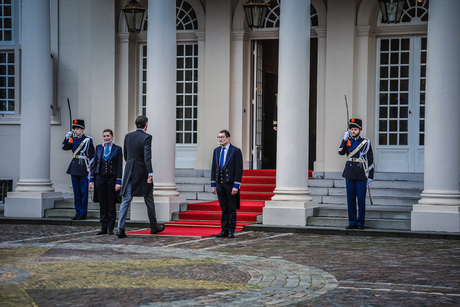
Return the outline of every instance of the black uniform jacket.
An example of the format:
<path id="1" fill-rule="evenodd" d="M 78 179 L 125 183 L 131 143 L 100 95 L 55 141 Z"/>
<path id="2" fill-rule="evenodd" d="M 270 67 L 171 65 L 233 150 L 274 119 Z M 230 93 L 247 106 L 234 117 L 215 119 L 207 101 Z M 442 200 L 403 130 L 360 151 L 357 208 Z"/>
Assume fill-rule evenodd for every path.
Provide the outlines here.
<path id="1" fill-rule="evenodd" d="M 123 157 L 122 152 L 122 147 L 113 144 L 107 161 L 107 166 L 106 170 L 102 169 L 103 162 L 104 146 L 101 144 L 96 146 L 96 154 L 92 164 L 91 165 L 91 181 L 96 175 L 100 175 L 115 176 L 117 179 L 116 184 L 121 184 L 122 176 Z"/>
<path id="2" fill-rule="evenodd" d="M 347 155 L 348 157 L 342 176 L 343 177 L 350 180 L 367 180 L 367 178 L 373 179 L 374 173 L 374 164 L 372 148 L 370 140 L 365 138 L 360 137 L 356 139 L 350 139 L 350 145 L 347 145 L 348 140 L 342 140 L 339 150 L 339 155 Z M 368 143 L 361 147 L 359 151 L 355 153 L 352 157 L 348 155 L 366 139 Z M 362 155 L 361 160 L 357 161 L 350 161 L 350 158 L 359 159 Z M 366 177 L 366 170 L 365 172 L 366 165 L 365 161 L 367 161 L 368 177 Z"/>
<path id="3" fill-rule="evenodd" d="M 92 138 L 82 134 L 81 137 L 73 139 L 73 143 L 69 143 L 69 139 L 65 138 L 62 144 L 62 150 L 70 150 L 74 153 L 84 139 L 89 138 L 86 142 L 82 147 L 77 154 L 81 158 L 73 158 L 67 169 L 67 174 L 74 176 L 88 176 L 89 173 L 86 165 L 90 166 L 93 160 L 94 156 L 94 147 L 93 143 Z"/>
<path id="4" fill-rule="evenodd" d="M 147 196 L 153 188 L 153 183 L 148 185 L 147 181 L 149 173 L 153 173 L 153 169 L 151 161 L 151 150 L 152 136 L 141 129 L 139 129 L 126 135 L 124 141 L 124 157 L 126 162 L 120 195 L 124 196 L 128 182 L 131 181 L 132 186 L 132 190 L 131 192 L 132 196 Z"/>
<path id="5" fill-rule="evenodd" d="M 215 149 L 213 155 L 211 175 L 211 185 L 213 188 L 217 184 L 233 184 L 233 188 L 234 187 L 239 189 L 241 182 L 243 171 L 243 167 L 242 154 L 240 149 L 230 144 L 224 165 L 222 169 L 219 168 L 220 153 L 222 149 L 221 145 Z"/>

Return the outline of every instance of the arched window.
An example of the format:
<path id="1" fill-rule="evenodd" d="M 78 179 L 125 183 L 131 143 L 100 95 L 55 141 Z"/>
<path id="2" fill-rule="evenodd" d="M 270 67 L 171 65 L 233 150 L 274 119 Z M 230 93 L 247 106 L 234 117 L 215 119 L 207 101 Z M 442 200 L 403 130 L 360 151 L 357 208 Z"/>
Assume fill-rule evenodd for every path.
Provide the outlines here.
<path id="1" fill-rule="evenodd" d="M 271 0 L 267 15 L 265 19 L 264 26 L 264 28 L 279 28 L 280 16 L 280 0 Z M 318 16 L 317 12 L 313 5 L 311 5 L 310 9 L 311 27 L 315 27 L 319 25 Z"/>
<path id="2" fill-rule="evenodd" d="M 197 41 L 189 41 L 183 42 L 177 42 L 176 69 L 176 144 L 197 144 L 198 89 L 198 45 Z M 176 32 L 188 32 L 198 30 L 198 22 L 196 14 L 192 6 L 185 0 L 176 0 Z M 140 101 L 140 113 L 146 115 L 146 93 L 147 71 L 147 44 L 141 45 L 141 81 L 140 90 L 141 94 Z M 147 18 L 144 25 L 144 31 L 147 31 Z"/>
<path id="3" fill-rule="evenodd" d="M 425 0 L 419 3 L 417 0 L 406 0 L 403 8 L 403 12 L 401 15 L 401 19 L 400 23 L 396 25 L 392 24 L 382 23 L 381 18 L 379 21 L 379 26 L 394 26 L 412 24 L 422 24 L 428 22 L 428 16 L 429 0 Z"/>

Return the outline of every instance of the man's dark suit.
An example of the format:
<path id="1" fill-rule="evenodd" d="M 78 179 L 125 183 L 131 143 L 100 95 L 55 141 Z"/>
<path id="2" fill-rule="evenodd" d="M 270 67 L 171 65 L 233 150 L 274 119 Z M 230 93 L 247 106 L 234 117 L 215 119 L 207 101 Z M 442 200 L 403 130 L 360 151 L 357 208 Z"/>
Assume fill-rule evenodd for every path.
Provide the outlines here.
<path id="1" fill-rule="evenodd" d="M 113 143 L 109 155 L 104 160 L 104 146 L 101 144 L 96 146 L 96 154 L 91 167 L 91 175 L 90 182 L 95 182 L 95 196 L 97 196 L 100 206 L 100 214 L 101 230 L 104 232 L 111 232 L 113 231 L 116 219 L 116 193 L 115 188 L 116 184 L 121 184 L 122 176 L 123 156 L 121 147 L 114 144 Z"/>
<path id="2" fill-rule="evenodd" d="M 124 173 L 123 181 L 120 194 L 123 198 L 119 214 L 118 228 L 124 230 L 126 216 L 133 196 L 143 196 L 146 204 L 150 225 L 151 231 L 157 231 L 158 227 L 156 217 L 155 207 L 153 197 L 153 183 L 147 183 L 148 176 L 153 173 L 153 169 L 151 161 L 151 148 L 152 136 L 142 129 L 139 129 L 126 135 L 124 142 L 124 156 L 126 163 Z"/>
<path id="3" fill-rule="evenodd" d="M 222 146 L 217 147 L 214 151 L 213 156 L 211 172 L 211 187 L 216 187 L 220 206 L 222 211 L 221 225 L 223 234 L 233 233 L 235 231 L 237 219 L 236 210 L 240 208 L 240 191 L 235 195 L 231 194 L 233 188 L 240 188 L 243 171 L 243 165 L 242 154 L 240 149 L 230 144 L 224 164 L 219 166 L 220 157 Z"/>

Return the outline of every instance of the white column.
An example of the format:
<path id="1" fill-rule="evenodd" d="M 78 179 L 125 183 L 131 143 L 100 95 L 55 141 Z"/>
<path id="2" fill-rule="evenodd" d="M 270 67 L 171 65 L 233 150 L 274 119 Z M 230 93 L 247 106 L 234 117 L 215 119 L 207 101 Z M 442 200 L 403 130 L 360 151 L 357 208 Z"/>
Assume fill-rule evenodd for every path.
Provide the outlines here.
<path id="1" fill-rule="evenodd" d="M 21 123 L 20 158 L 20 178 L 15 192 L 8 195 L 5 207 L 5 216 L 26 217 L 43 217 L 44 209 L 53 207 L 55 199 L 60 197 L 61 193 L 55 193 L 50 178 L 50 115 L 53 94 L 52 90 L 52 66 L 50 36 L 50 7 L 49 0 L 23 0 L 22 5 L 22 64 Z"/>
<path id="2" fill-rule="evenodd" d="M 427 74 L 425 136 L 425 161 L 424 190 L 421 195 L 422 199 L 413 208 L 411 222 L 411 229 L 416 230 L 460 232 L 460 203 L 459 180 L 460 150 L 460 86 L 460 37 L 457 32 L 460 27 L 460 0 L 437 0 L 430 3 L 428 27 L 427 64 Z"/>
<path id="3" fill-rule="evenodd" d="M 327 33 L 325 29 L 316 29 L 318 37 L 318 44 L 317 85 L 317 120 L 316 129 L 317 133 L 316 138 L 316 160 L 314 163 L 314 172 L 313 176 L 318 176 L 323 177 L 325 169 L 325 144 L 326 140 L 325 133 L 325 104 L 326 72 L 326 35 Z"/>
<path id="4" fill-rule="evenodd" d="M 292 225 L 306 225 L 307 216 L 312 214 L 312 200 L 308 186 L 308 153 L 309 83 L 310 61 L 310 1 L 300 0 L 281 1 L 281 7 L 279 43 L 279 70 L 278 93 L 278 116 L 277 171 L 275 195 L 264 207 L 263 224 Z"/>
<path id="5" fill-rule="evenodd" d="M 176 95 L 176 1 L 149 0 L 148 5 L 147 57 L 147 104 L 146 113 L 149 120 L 149 127 L 147 131 L 153 135 L 152 148 L 152 157 L 154 172 L 154 195 L 158 221 L 169 221 L 173 212 L 179 211 L 180 202 L 185 202 L 185 198 L 179 196 L 175 182 L 175 143 Z M 145 219 L 146 213 L 145 204 L 138 216 L 136 206 L 132 208 L 131 220 Z"/>

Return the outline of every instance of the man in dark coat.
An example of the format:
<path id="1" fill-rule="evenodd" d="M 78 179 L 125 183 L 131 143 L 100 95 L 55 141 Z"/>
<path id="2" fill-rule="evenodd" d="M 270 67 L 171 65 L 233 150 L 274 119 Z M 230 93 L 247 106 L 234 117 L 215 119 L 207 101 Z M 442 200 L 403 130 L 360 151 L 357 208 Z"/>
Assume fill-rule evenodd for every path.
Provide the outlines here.
<path id="1" fill-rule="evenodd" d="M 366 186 L 370 184 L 373 178 L 374 173 L 373 150 L 369 139 L 360 136 L 362 129 L 362 120 L 355 118 L 351 118 L 349 124 L 349 131 L 345 132 L 344 136 L 339 149 L 339 154 L 348 156 L 344 171 L 342 176 L 346 179 L 347 202 L 348 208 L 349 224 L 345 229 L 364 229 L 365 217 Z M 358 205 L 358 217 L 356 214 L 356 208 Z"/>
<path id="2" fill-rule="evenodd" d="M 101 229 L 96 235 L 108 234 L 113 235 L 116 218 L 116 209 L 117 191 L 121 189 L 123 159 L 122 148 L 113 143 L 113 132 L 110 128 L 103 131 L 103 137 L 104 143 L 96 146 L 96 154 L 91 166 L 90 189 L 94 189 L 94 202 L 99 202 L 100 208 L 100 217 Z"/>
<path id="3" fill-rule="evenodd" d="M 62 143 L 62 150 L 72 150 L 73 154 L 72 160 L 67 170 L 67 174 L 71 175 L 72 184 L 74 196 L 74 204 L 76 213 L 72 220 L 85 220 L 87 215 L 88 199 L 88 177 L 91 163 L 92 163 L 94 155 L 94 148 L 92 138 L 84 134 L 85 125 L 84 120 L 76 119 L 72 121 L 72 127 L 73 131 L 69 131 L 66 135 Z"/>
<path id="4" fill-rule="evenodd" d="M 242 154 L 240 149 L 230 144 L 230 133 L 226 130 L 221 130 L 218 136 L 219 147 L 214 150 L 211 171 L 211 190 L 213 194 L 217 194 L 222 212 L 221 223 L 222 231 L 215 237 L 223 237 L 234 238 L 234 234 L 236 226 L 237 220 L 236 210 L 240 208 L 240 188 L 243 171 L 243 165 Z"/>
<path id="5" fill-rule="evenodd" d="M 123 197 L 120 209 L 119 215 L 117 235 L 120 238 L 126 238 L 125 229 L 125 223 L 129 207 L 133 196 L 143 196 L 146 204 L 150 224 L 151 234 L 155 234 L 164 230 L 164 226 L 158 226 L 156 216 L 153 194 L 153 170 L 151 160 L 151 150 L 152 136 L 146 133 L 148 125 L 148 118 L 144 116 L 140 116 L 135 120 L 137 130 L 126 135 L 124 142 L 124 156 L 126 163 L 124 173 L 123 181 L 120 193 Z"/>

